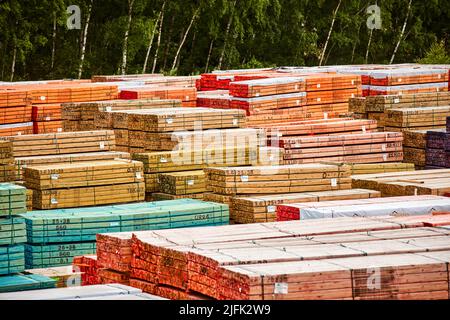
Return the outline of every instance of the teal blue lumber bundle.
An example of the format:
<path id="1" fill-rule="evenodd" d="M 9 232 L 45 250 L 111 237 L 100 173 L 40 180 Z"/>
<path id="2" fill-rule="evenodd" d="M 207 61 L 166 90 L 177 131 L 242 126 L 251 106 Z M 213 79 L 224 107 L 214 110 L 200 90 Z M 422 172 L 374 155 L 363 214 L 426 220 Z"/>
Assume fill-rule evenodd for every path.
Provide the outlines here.
<path id="1" fill-rule="evenodd" d="M 14 184 L 6 183 L 0 183 L 0 217 L 9 217 L 15 215 L 23 214 L 27 212 L 26 203 L 26 188 Z"/>
<path id="2" fill-rule="evenodd" d="M 229 209 L 227 205 L 190 199 L 179 200 L 112 206 L 57 210 L 31 212 L 23 216 L 26 220 L 26 224 L 28 243 L 33 244 L 65 243 L 74 242 L 95 241 L 98 233 L 132 232 L 176 228 L 225 225 L 229 223 Z"/>
<path id="3" fill-rule="evenodd" d="M 16 245 L 12 246 L 0 246 L 0 275 L 6 275 L 23 272 L 25 269 L 25 250 L 24 245 Z"/>
<path id="4" fill-rule="evenodd" d="M 7 245 L 11 245 L 25 243 L 27 242 L 27 237 L 25 219 L 13 217 L 14 218 L 0 218 L 0 246 Z"/>
<path id="5" fill-rule="evenodd" d="M 75 256 L 91 255 L 96 253 L 96 242 L 86 242 L 84 243 L 74 243 L 50 245 L 31 245 L 29 244 L 25 245 L 25 265 L 27 269 L 32 269 L 54 267 L 71 265 Z"/>
<path id="6" fill-rule="evenodd" d="M 43 289 L 54 288 L 56 287 L 56 280 L 44 276 L 38 275 L 13 275 L 9 276 L 4 276 L 0 277 L 0 292 L 13 292 L 22 291 Z"/>

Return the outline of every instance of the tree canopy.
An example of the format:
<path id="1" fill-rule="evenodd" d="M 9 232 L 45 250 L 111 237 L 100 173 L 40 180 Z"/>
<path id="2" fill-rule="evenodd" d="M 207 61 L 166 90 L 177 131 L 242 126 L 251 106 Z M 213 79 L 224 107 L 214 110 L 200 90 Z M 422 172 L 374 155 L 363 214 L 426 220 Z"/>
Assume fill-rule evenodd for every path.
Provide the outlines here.
<path id="1" fill-rule="evenodd" d="M 420 1 L 416 0 L 243 0 L 5 0 L 0 2 L 0 80 L 34 80 L 56 78 L 76 78 L 81 70 L 82 78 L 96 74 L 140 73 L 144 70 L 182 75 L 197 74 L 219 68 L 228 69 L 292 65 L 299 66 L 346 64 L 376 63 L 437 62 L 448 62 L 450 2 L 445 0 Z M 381 29 L 370 30 L 367 26 L 367 8 L 375 3 L 381 8 Z M 72 4 L 81 8 L 81 29 L 68 30 L 66 22 L 69 16 L 67 9 Z"/>

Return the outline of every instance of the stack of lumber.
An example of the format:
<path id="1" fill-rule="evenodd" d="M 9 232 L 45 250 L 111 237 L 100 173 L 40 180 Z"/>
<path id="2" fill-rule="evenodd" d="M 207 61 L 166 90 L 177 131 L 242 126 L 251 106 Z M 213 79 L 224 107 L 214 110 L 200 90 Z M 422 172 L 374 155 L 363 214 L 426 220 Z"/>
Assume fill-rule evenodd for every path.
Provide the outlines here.
<path id="1" fill-rule="evenodd" d="M 450 169 L 438 169 L 436 170 L 417 171 L 362 175 L 357 175 L 352 177 L 352 184 L 354 188 L 363 188 L 380 191 L 383 197 L 396 196 L 430 195 L 445 196 L 450 196 Z"/>
<path id="2" fill-rule="evenodd" d="M 403 151 L 402 146 L 403 138 L 402 133 L 388 132 L 383 133 L 379 132 L 367 132 L 365 133 L 358 133 L 335 135 L 326 135 L 295 137 L 281 137 L 279 142 L 280 146 L 284 148 L 284 159 L 286 164 L 294 164 L 313 163 L 330 161 L 350 163 L 373 163 L 394 162 L 403 160 Z"/>
<path id="3" fill-rule="evenodd" d="M 121 84 L 120 82 L 128 83 L 129 82 L 133 83 L 137 82 L 142 85 L 165 86 L 195 87 L 196 87 L 197 80 L 200 80 L 201 76 L 165 76 L 161 74 L 136 74 L 132 75 L 110 75 L 92 76 L 92 82 L 115 82 L 119 85 Z"/>
<path id="4" fill-rule="evenodd" d="M 163 193 L 178 196 L 195 194 L 198 195 L 202 195 L 206 191 L 205 182 L 205 174 L 203 170 L 197 171 L 189 171 L 169 173 L 163 173 L 158 176 L 160 187 L 160 191 Z"/>
<path id="5" fill-rule="evenodd" d="M 387 110 L 385 122 L 386 126 L 385 130 L 396 131 L 401 131 L 412 128 L 418 130 L 422 130 L 438 128 L 445 128 L 446 120 L 450 113 L 450 106 L 443 106 L 439 107 L 429 107 L 413 108 L 391 109 Z"/>
<path id="6" fill-rule="evenodd" d="M 100 284 L 100 281 L 98 275 L 97 257 L 94 255 L 86 255 L 82 256 L 77 256 L 73 258 L 72 270 L 76 273 L 81 273 L 81 286 L 88 286 Z"/>
<path id="7" fill-rule="evenodd" d="M 32 111 L 32 116 L 34 132 L 36 134 L 54 133 L 63 131 L 61 109 L 61 104 L 45 104 L 41 105 L 34 105 Z"/>
<path id="8" fill-rule="evenodd" d="M 282 78 L 275 78 L 255 80 L 246 81 L 234 82 L 230 84 L 230 95 L 234 97 L 246 98 L 250 98 L 264 96 L 269 96 L 301 92 L 305 91 L 306 87 L 305 80 L 299 77 L 298 78 L 292 77 L 284 77 Z"/>
<path id="9" fill-rule="evenodd" d="M 29 189 L 27 189 L 26 198 L 27 207 L 27 211 L 32 211 L 33 209 L 33 190 Z"/>
<path id="10" fill-rule="evenodd" d="M 143 201 L 145 196 L 145 189 L 143 169 L 142 163 L 128 160 L 118 159 L 114 160 L 108 160 L 85 162 L 52 164 L 25 168 L 24 174 L 25 186 L 33 191 L 33 207 L 37 209 L 52 209 L 76 207 Z"/>
<path id="11" fill-rule="evenodd" d="M 385 122 L 387 110 L 394 109 L 431 107 L 442 106 L 446 106 L 450 105 L 450 92 L 434 92 L 436 93 L 412 94 L 377 96 L 372 96 L 364 98 L 358 98 L 350 99 L 349 103 L 350 105 L 349 111 L 354 113 L 359 116 L 366 119 L 377 120 L 379 129 L 383 129 L 386 125 Z"/>
<path id="12" fill-rule="evenodd" d="M 263 129 L 241 128 L 243 129 L 224 129 L 200 131 L 193 131 L 166 133 L 151 133 L 147 134 L 146 147 L 150 151 L 192 150 L 193 149 L 211 148 L 213 146 L 220 149 L 227 147 L 237 146 L 248 147 L 262 147 L 267 145 L 267 136 L 265 130 Z"/>
<path id="13" fill-rule="evenodd" d="M 0 277 L 0 291 L 2 295 L 0 299 L 1 300 L 7 299 L 12 292 L 20 297 L 23 293 L 22 291 L 34 290 L 55 288 L 56 284 L 56 280 L 45 276 L 37 275 L 29 274 L 31 275 L 12 275 L 8 276 Z"/>
<path id="14" fill-rule="evenodd" d="M 177 100 L 160 100 L 145 99 L 141 100 L 116 100 L 91 102 L 69 103 L 62 105 L 62 119 L 64 131 L 84 131 L 95 130 L 99 127 L 96 121 L 96 116 L 102 111 L 132 110 L 141 109 L 172 108 L 181 106 L 181 101 Z"/>
<path id="15" fill-rule="evenodd" d="M 416 170 L 414 164 L 410 163 L 399 163 L 393 162 L 391 163 L 385 163 L 363 164 L 348 164 L 351 168 L 351 174 L 354 175 L 371 174 L 382 173 L 395 172 L 412 171 Z"/>
<path id="16" fill-rule="evenodd" d="M 205 169 L 206 177 L 206 188 L 212 192 L 226 195 L 257 194 L 270 194 L 293 193 L 319 191 L 344 190 L 351 188 L 350 168 L 346 166 L 319 164 L 300 165 L 265 166 L 226 168 L 209 168 Z"/>
<path id="17" fill-rule="evenodd" d="M 278 199 L 289 199 L 289 193 L 305 193 L 327 191 L 346 190 L 351 189 L 350 168 L 344 165 L 310 164 L 300 165 L 262 166 L 227 168 L 208 168 L 204 169 L 206 176 L 206 189 L 209 193 L 204 196 L 205 200 L 218 202 L 226 204 L 230 206 L 230 220 L 234 223 L 245 223 L 254 221 L 258 219 L 258 215 L 252 216 L 253 209 L 241 208 L 233 203 L 234 198 L 250 197 L 257 198 L 263 196 L 272 197 Z M 274 219 L 274 216 L 262 214 L 262 219 L 269 219 Z M 250 210 L 250 214 L 242 213 Z"/>
<path id="18" fill-rule="evenodd" d="M 18 273 L 24 271 L 25 267 L 25 263 L 24 254 L 25 250 L 23 244 L 27 242 L 27 237 L 25 227 L 25 221 L 19 216 L 27 212 L 26 205 L 26 189 L 22 187 L 6 183 L 0 184 L 0 275 L 6 275 Z"/>
<path id="19" fill-rule="evenodd" d="M 31 105 L 25 105 L 21 106 L 0 107 L 0 124 L 4 124 L 27 123 L 32 121 L 32 109 Z"/>
<path id="20" fill-rule="evenodd" d="M 183 107 L 196 107 L 197 91 L 195 87 L 169 86 L 142 86 L 144 87 L 132 88 L 127 89 L 120 92 L 120 99 L 130 100 L 137 99 L 172 99 L 181 100 Z"/>
<path id="21" fill-rule="evenodd" d="M 142 288 L 149 293 L 176 299 L 188 299 L 196 295 L 205 298 L 238 300 L 247 299 L 265 300 L 274 299 L 406 299 L 411 298 L 448 299 L 449 291 L 448 271 L 447 266 L 450 259 L 449 229 L 435 227 L 425 227 L 425 224 L 449 225 L 450 215 L 440 216 L 357 218 L 344 218 L 239 226 L 204 228 L 200 234 L 190 229 L 134 233 L 130 245 L 123 235 L 110 235 L 111 243 L 116 243 L 116 250 L 132 251 L 130 285 Z M 368 287 L 368 279 L 374 272 L 369 270 L 375 267 L 380 273 L 380 286 Z"/>
<path id="22" fill-rule="evenodd" d="M 16 173 L 14 164 L 13 147 L 12 143 L 8 141 L 0 141 L 0 182 L 8 182 L 16 180 Z"/>
<path id="23" fill-rule="evenodd" d="M 351 190 L 345 190 L 318 192 L 310 192 L 289 194 L 252 196 L 244 197 L 237 196 L 231 198 L 230 210 L 233 214 L 235 223 L 239 224 L 256 223 L 273 222 L 277 220 L 277 205 L 294 203 L 330 201 L 338 200 L 357 199 L 375 198 L 380 197 L 380 193 L 377 191 L 358 189 Z"/>
<path id="24" fill-rule="evenodd" d="M 13 300 L 32 301 L 47 300 L 56 301 L 79 300 L 85 300 L 92 301 L 103 300 L 114 301 L 118 300 L 139 301 L 166 300 L 163 298 L 143 293 L 141 290 L 120 284 L 111 284 L 107 285 L 96 285 L 82 288 L 76 287 L 60 288 L 41 290 L 35 290 L 27 292 L 22 292 L 4 293 L 0 295 L 0 300 Z"/>
<path id="25" fill-rule="evenodd" d="M 285 204 L 277 206 L 277 221 L 303 220 L 361 216 L 365 217 L 384 216 L 409 216 L 431 214 L 434 212 L 450 212 L 450 199 L 446 197 L 430 196 L 404 196 L 400 197 L 378 198 L 333 201 L 328 201 L 312 203 L 297 203 Z"/>
<path id="26" fill-rule="evenodd" d="M 197 99 L 197 107 L 209 108 L 224 109 L 229 109 L 230 107 L 231 97 L 228 90 L 215 90 L 217 91 L 212 91 L 198 92 Z"/>
<path id="27" fill-rule="evenodd" d="M 49 242 L 31 244 L 27 243 L 25 246 L 25 265 L 27 269 L 47 268 L 51 267 L 66 266 L 72 264 L 73 257 L 82 255 L 95 253 L 96 247 L 95 242 L 79 242 L 57 243 Z M 62 233 L 71 232 L 63 230 Z M 60 231 L 53 231 L 56 233 Z"/>
<path id="28" fill-rule="evenodd" d="M 142 162 L 144 165 L 147 199 L 160 200 L 168 200 L 187 197 L 199 199 L 203 198 L 203 193 L 183 195 L 178 195 L 173 193 L 160 193 L 162 190 L 160 186 L 162 179 L 176 179 L 175 176 L 181 177 L 190 174 L 191 171 L 202 170 L 207 167 L 222 166 L 230 167 L 243 166 L 279 164 L 282 160 L 282 149 L 278 148 L 245 146 L 233 148 L 221 148 L 224 146 L 218 146 L 217 148 L 191 149 L 176 151 L 166 151 L 134 154 L 132 159 Z M 193 179 L 187 179 L 188 187 L 192 189 L 193 185 L 189 186 Z M 165 175 L 166 177 L 161 179 L 160 175 Z M 201 188 L 204 189 L 203 183 Z M 202 174 L 199 172 L 197 176 Z"/>
<path id="29" fill-rule="evenodd" d="M 428 131 L 426 135 L 427 142 L 426 155 L 426 162 L 427 168 L 432 168 L 436 169 L 441 168 L 450 168 L 450 117 L 447 117 L 447 128 L 440 131 Z"/>
<path id="30" fill-rule="evenodd" d="M 229 211 L 227 206 L 215 203 L 211 203 L 188 199 L 157 202 L 151 203 L 146 203 L 145 208 L 135 211 L 146 213 L 153 225 L 148 225 L 143 228 L 122 228 L 122 231 L 153 230 L 192 227 L 218 226 L 228 224 L 229 218 Z M 130 251 L 132 232 L 122 232 L 117 234 L 97 233 L 97 255 L 98 269 L 107 269 L 110 273 L 120 277 L 124 281 L 129 279 L 131 267 L 131 249 Z M 121 246 L 128 247 L 128 249 L 121 250 Z"/>
<path id="31" fill-rule="evenodd" d="M 23 180 L 23 172 L 26 167 L 42 166 L 54 164 L 71 163 L 79 162 L 100 161 L 104 160 L 125 159 L 130 159 L 130 154 L 125 152 L 107 151 L 102 152 L 92 152 L 82 153 L 64 154 L 60 154 L 41 156 L 15 157 L 15 172 L 19 180 Z"/>
<path id="32" fill-rule="evenodd" d="M 427 134 L 428 130 L 403 130 L 404 142 L 404 161 L 409 163 L 413 163 L 416 167 L 416 169 L 424 169 L 426 165 L 426 154 Z M 433 131 L 440 132 L 438 131 L 443 131 L 446 129 L 434 129 Z"/>
<path id="33" fill-rule="evenodd" d="M 339 119 L 329 119 L 313 120 L 295 121 L 288 123 L 281 124 L 279 123 L 272 123 L 261 126 L 269 131 L 267 133 L 270 137 L 274 136 L 280 138 L 319 135 L 341 135 L 357 133 L 364 133 L 376 131 L 377 125 L 376 121 L 370 120 L 356 120 L 344 118 Z"/>
<path id="34" fill-rule="evenodd" d="M 200 134 L 209 129 L 228 129 L 245 127 L 246 123 L 244 111 L 238 110 L 225 110 L 205 108 L 172 108 L 167 109 L 132 110 L 124 111 L 100 112 L 97 121 L 99 127 L 114 129 L 116 135 L 117 145 L 120 146 L 122 151 L 130 151 L 131 153 L 151 151 L 159 151 L 154 146 L 159 136 L 174 132 L 182 133 L 186 131 Z"/>
<path id="35" fill-rule="evenodd" d="M 38 275 L 50 278 L 56 280 L 56 288 L 63 288 L 68 287 L 79 286 L 82 284 L 81 280 L 82 276 L 82 272 L 75 272 L 71 266 L 63 266 L 59 267 L 55 267 L 40 269 L 25 270 L 24 274 Z"/>
<path id="36" fill-rule="evenodd" d="M 114 151 L 115 145 L 114 134 L 112 131 L 105 130 L 101 131 L 94 131 L 57 133 L 33 135 L 23 135 L 3 138 L 0 140 L 13 142 L 13 156 L 16 158 L 20 157 L 37 156 L 55 155 L 92 152 Z"/>
<path id="37" fill-rule="evenodd" d="M 33 122 L 27 122 L 25 123 L 5 124 L 1 124 L 0 127 L 0 137 L 16 136 L 27 135 L 33 134 Z"/>

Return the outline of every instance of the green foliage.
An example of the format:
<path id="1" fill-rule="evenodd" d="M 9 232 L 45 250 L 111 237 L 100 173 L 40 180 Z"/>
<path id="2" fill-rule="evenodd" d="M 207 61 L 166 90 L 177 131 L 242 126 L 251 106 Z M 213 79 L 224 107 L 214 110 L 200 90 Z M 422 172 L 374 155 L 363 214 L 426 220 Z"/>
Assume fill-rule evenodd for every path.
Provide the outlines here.
<path id="1" fill-rule="evenodd" d="M 426 53 L 424 57 L 418 60 L 418 63 L 427 64 L 450 64 L 450 57 L 445 47 L 445 45 L 443 41 L 439 42 L 437 42 L 433 44 L 429 50 Z"/>
<path id="2" fill-rule="evenodd" d="M 154 57 L 158 49 L 156 71 L 171 74 L 198 74 L 204 72 L 207 62 L 209 71 L 215 69 L 222 60 L 222 69 L 251 68 L 292 65 L 317 65 L 325 44 L 335 10 L 340 0 L 191 0 L 134 0 L 134 4 L 127 48 L 127 69 L 129 73 L 138 73 L 142 70 L 150 39 L 164 2 L 166 3 L 160 43 L 158 48 L 156 33 L 149 57 L 147 71 L 152 69 Z M 16 50 L 14 80 L 30 80 L 77 77 L 80 61 L 81 47 L 88 9 L 92 0 L 2 0 L 0 6 L 0 80 L 9 80 L 12 72 L 13 58 Z M 355 64 L 364 63 L 368 51 L 368 63 L 389 63 L 407 14 L 408 0 L 343 0 L 339 9 L 325 54 L 324 64 Z M 418 61 L 422 63 L 450 63 L 448 44 L 450 32 L 450 0 L 430 0 L 426 1 L 414 1 L 404 35 L 395 58 L 396 63 Z M 93 0 L 92 14 L 87 39 L 83 76 L 88 77 L 94 74 L 113 74 L 119 72 L 122 61 L 123 42 L 128 19 L 128 0 Z M 371 32 L 367 29 L 367 7 L 376 3 L 381 6 L 382 29 Z M 67 7 L 73 4 L 80 6 L 82 13 L 82 30 L 68 30 L 66 26 Z M 199 13 L 181 49 L 175 70 L 170 72 L 175 57 L 194 12 L 199 9 Z M 56 22 L 56 35 L 52 34 Z"/>

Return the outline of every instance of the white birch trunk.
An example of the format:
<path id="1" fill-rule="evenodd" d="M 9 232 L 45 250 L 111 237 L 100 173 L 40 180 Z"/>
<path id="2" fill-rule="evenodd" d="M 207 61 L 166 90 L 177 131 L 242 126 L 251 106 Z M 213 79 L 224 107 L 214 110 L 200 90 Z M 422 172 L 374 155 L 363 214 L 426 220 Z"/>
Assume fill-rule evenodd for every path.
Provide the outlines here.
<path id="1" fill-rule="evenodd" d="M 212 53 L 214 41 L 215 40 L 211 40 L 210 46 L 208 54 L 206 63 L 205 72 L 206 73 L 208 72 L 210 60 Z"/>
<path id="2" fill-rule="evenodd" d="M 87 15 L 85 27 L 83 33 L 83 37 L 81 51 L 80 63 L 78 71 L 78 79 L 81 79 L 84 64 L 86 48 L 87 38 L 89 27 L 91 15 L 92 8 L 93 4 L 93 0 L 91 0 L 90 4 L 88 8 L 88 13 Z"/>
<path id="3" fill-rule="evenodd" d="M 333 14 L 333 18 L 332 21 L 327 37 L 323 50 L 320 57 L 319 66 L 322 66 L 325 56 L 325 55 L 328 45 L 330 39 L 334 26 L 339 9 L 342 2 L 342 0 L 340 0 Z"/>
<path id="4" fill-rule="evenodd" d="M 183 47 L 188 35 L 199 12 L 200 8 L 198 8 L 194 13 L 192 17 L 191 21 L 181 41 L 176 54 L 173 62 L 171 71 L 175 70 L 182 47 Z"/>
<path id="5" fill-rule="evenodd" d="M 236 0 L 233 3 L 232 10 L 231 8 L 230 16 L 228 21 L 225 35 L 224 46 L 223 46 L 219 60 L 218 69 L 221 70 L 223 62 L 225 56 L 226 48 L 228 44 L 229 34 L 230 32 L 234 14 L 235 7 L 237 2 Z"/>
<path id="6" fill-rule="evenodd" d="M 17 47 L 15 44 L 13 52 L 13 58 L 11 66 L 11 74 L 10 81 L 12 82 L 14 79 L 15 73 L 15 69 L 17 54 Z"/>
<path id="7" fill-rule="evenodd" d="M 390 64 L 393 64 L 396 55 L 399 48 L 405 32 L 408 20 L 410 15 L 412 3 L 412 0 L 409 0 L 409 2 L 407 10 L 407 14 L 401 31 L 399 39 L 397 43 L 390 61 Z"/>
<path id="8" fill-rule="evenodd" d="M 121 70 L 121 74 L 124 75 L 126 74 L 127 62 L 128 50 L 128 42 L 129 34 L 131 26 L 132 18 L 132 13 L 134 4 L 134 0 L 128 0 L 128 19 L 123 42 L 122 59 Z"/>

